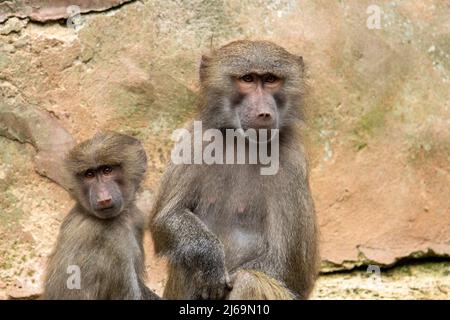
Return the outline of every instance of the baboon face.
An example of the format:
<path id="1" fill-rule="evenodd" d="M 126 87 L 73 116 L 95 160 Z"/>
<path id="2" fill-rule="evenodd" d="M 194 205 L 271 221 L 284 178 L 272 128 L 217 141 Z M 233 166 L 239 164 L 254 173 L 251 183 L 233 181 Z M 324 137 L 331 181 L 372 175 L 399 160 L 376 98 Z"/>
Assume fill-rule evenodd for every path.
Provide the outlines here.
<path id="1" fill-rule="evenodd" d="M 140 142 L 135 138 L 121 134 L 107 131 L 98 133 L 94 137 L 79 144 L 70 151 L 66 160 L 66 168 L 70 178 L 69 190 L 77 202 L 90 213 L 100 218 L 106 219 L 116 216 L 133 204 L 136 193 L 145 174 L 147 166 L 147 160 L 145 152 Z"/>
<path id="2" fill-rule="evenodd" d="M 246 129 L 250 128 L 257 129 L 277 129 L 279 117 L 278 109 L 282 107 L 282 99 L 277 99 L 277 95 L 280 95 L 283 84 L 282 79 L 270 73 L 261 74 L 255 73 L 250 73 L 242 76 L 233 78 L 234 86 L 236 91 L 232 100 L 231 98 L 231 107 L 235 109 L 236 116 L 241 128 Z"/>
<path id="3" fill-rule="evenodd" d="M 304 78 L 304 67 L 302 57 L 291 54 L 281 47 L 269 42 L 244 40 L 233 42 L 215 51 L 209 56 L 203 56 L 200 67 L 200 77 L 202 92 L 205 99 L 209 118 L 213 119 L 213 124 L 220 128 L 247 129 L 281 129 L 291 124 L 300 117 L 298 110 L 302 100 L 305 83 Z"/>
<path id="4" fill-rule="evenodd" d="M 81 173 L 79 177 L 82 191 L 86 200 L 85 205 L 89 211 L 99 218 L 107 219 L 118 215 L 123 210 L 125 190 L 123 187 L 123 171 L 121 167 L 117 165 L 102 165 L 95 168 L 91 168 Z"/>

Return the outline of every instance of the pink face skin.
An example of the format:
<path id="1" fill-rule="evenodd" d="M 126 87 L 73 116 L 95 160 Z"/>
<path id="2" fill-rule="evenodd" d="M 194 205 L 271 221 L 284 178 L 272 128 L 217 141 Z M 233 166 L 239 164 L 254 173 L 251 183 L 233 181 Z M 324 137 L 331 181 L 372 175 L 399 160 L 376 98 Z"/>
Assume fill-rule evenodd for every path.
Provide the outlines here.
<path id="1" fill-rule="evenodd" d="M 84 189 L 88 196 L 90 211 L 100 218 L 108 218 L 116 216 L 121 212 L 123 204 L 123 196 L 121 188 L 120 189 L 123 174 L 120 167 L 116 166 L 103 165 L 96 168 L 89 169 L 83 173 L 82 181 Z"/>
<path id="2" fill-rule="evenodd" d="M 280 92 L 283 86 L 283 80 L 271 74 L 261 74 L 251 73 L 235 79 L 235 85 L 239 95 L 242 96 L 242 107 L 240 111 L 241 122 L 244 129 L 250 128 L 259 129 L 273 129 L 277 127 L 278 117 L 277 104 L 274 97 L 276 94 Z"/>

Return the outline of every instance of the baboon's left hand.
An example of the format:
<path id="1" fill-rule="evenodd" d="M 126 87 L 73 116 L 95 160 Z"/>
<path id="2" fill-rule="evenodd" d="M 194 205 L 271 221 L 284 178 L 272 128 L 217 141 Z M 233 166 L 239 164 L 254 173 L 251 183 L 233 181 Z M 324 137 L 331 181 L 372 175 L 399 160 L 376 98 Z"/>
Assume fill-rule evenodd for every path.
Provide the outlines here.
<path id="1" fill-rule="evenodd" d="M 222 272 L 210 272 L 201 274 L 198 278 L 197 284 L 197 288 L 196 293 L 197 299 L 206 300 L 220 300 L 225 298 L 232 289 L 231 281 L 228 273 L 226 270 L 222 270 Z"/>

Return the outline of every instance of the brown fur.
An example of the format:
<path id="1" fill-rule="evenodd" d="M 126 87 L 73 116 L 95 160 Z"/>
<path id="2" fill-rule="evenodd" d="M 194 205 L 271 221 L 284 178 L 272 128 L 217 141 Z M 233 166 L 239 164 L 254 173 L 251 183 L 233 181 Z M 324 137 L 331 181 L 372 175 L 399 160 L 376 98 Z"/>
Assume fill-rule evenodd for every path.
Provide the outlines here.
<path id="1" fill-rule="evenodd" d="M 237 299 L 294 298 L 306 299 L 311 292 L 317 273 L 318 260 L 317 233 L 313 201 L 310 193 L 308 167 L 305 153 L 297 134 L 297 124 L 301 117 L 305 88 L 303 59 L 270 42 L 260 41 L 235 41 L 204 57 L 200 69 L 202 108 L 197 120 L 202 120 L 203 129 L 212 128 L 220 129 L 239 128 L 240 122 L 231 106 L 236 95 L 232 79 L 251 73 L 272 73 L 283 80 L 283 86 L 277 97 L 279 105 L 280 153 L 280 166 L 278 172 L 271 176 L 260 176 L 260 164 L 254 165 L 178 165 L 170 164 L 165 173 L 153 209 L 151 227 L 156 252 L 169 258 L 169 278 L 163 296 L 174 299 L 220 299 L 226 297 L 228 284 L 235 286 L 229 296 Z"/>
<path id="2" fill-rule="evenodd" d="M 261 272 L 254 270 L 240 270 L 234 275 L 233 284 L 233 289 L 227 297 L 228 300 L 291 300 L 295 299 L 295 295 L 287 289 L 285 285 Z"/>
<path id="3" fill-rule="evenodd" d="M 113 132 L 103 132 L 74 147 L 67 156 L 66 167 L 71 178 L 72 195 L 77 202 L 62 223 L 55 248 L 49 259 L 46 275 L 43 299 L 157 299 L 156 295 L 145 286 L 145 270 L 143 245 L 144 221 L 143 215 L 135 204 L 135 192 L 144 177 L 147 164 L 145 152 L 138 140 L 125 135 Z M 88 169 L 95 168 L 103 165 L 116 165 L 121 167 L 124 173 L 122 193 L 125 202 L 122 210 L 115 218 L 101 219 L 90 212 L 89 203 L 82 189 L 80 176 Z M 67 270 L 70 265 L 78 266 L 81 272 L 81 289 L 69 289 L 66 284 L 69 277 Z"/>

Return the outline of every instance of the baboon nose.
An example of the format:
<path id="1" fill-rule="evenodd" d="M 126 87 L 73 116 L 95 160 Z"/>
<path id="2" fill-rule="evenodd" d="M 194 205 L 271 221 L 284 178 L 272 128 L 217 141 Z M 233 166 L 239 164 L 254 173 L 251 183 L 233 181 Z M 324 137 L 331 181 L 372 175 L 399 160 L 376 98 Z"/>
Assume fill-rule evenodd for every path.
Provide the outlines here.
<path id="1" fill-rule="evenodd" d="M 262 112 L 264 113 L 260 113 L 259 112 L 258 117 L 260 120 L 264 120 L 266 121 L 271 120 L 272 116 L 271 113 L 267 112 Z"/>
<path id="2" fill-rule="evenodd" d="M 105 208 L 111 206 L 112 202 L 112 198 L 105 198 L 107 199 L 102 199 L 97 201 L 97 205 L 101 208 Z"/>
<path id="3" fill-rule="evenodd" d="M 259 113 L 258 113 L 256 118 L 254 122 L 254 127 L 257 128 L 268 128 L 272 126 L 274 119 L 272 113 L 268 112 L 261 112 Z"/>

